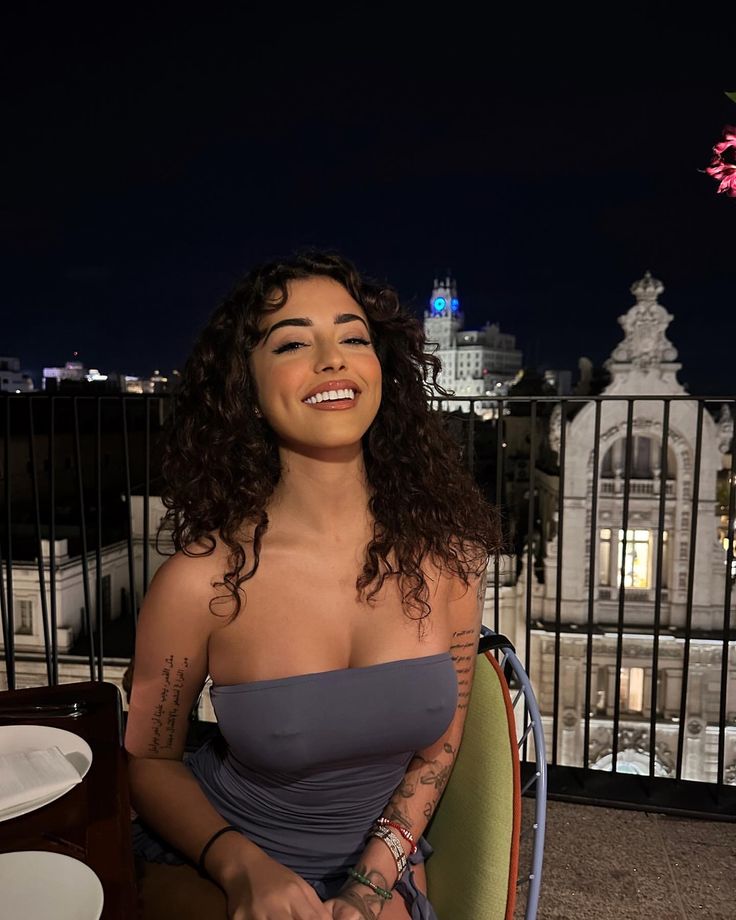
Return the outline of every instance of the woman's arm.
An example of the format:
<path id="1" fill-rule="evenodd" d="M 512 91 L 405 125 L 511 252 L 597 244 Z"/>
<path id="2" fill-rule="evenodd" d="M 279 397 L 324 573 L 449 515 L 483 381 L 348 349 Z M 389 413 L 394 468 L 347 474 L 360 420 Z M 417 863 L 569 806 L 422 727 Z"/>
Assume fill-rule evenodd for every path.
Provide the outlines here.
<path id="1" fill-rule="evenodd" d="M 224 621 L 214 619 L 209 608 L 218 555 L 193 557 L 178 553 L 161 567 L 153 580 L 140 614 L 136 639 L 135 665 L 125 744 L 129 757 L 129 777 L 133 807 L 150 826 L 196 864 L 212 835 L 229 824 L 210 803 L 199 784 L 182 761 L 188 725 L 188 715 L 205 682 L 208 669 L 208 636 Z M 218 837 L 207 850 L 205 870 L 225 892 L 231 920 L 261 920 L 273 916 L 303 920 L 329 920 L 330 914 L 312 887 L 241 834 L 229 832 Z"/>
<path id="2" fill-rule="evenodd" d="M 208 839 L 227 823 L 209 802 L 192 774 L 182 763 L 190 712 L 203 687 L 207 674 L 207 645 L 213 618 L 210 612 L 212 557 L 192 557 L 178 552 L 160 568 L 153 579 L 140 613 L 137 630 L 134 674 L 125 741 L 128 758 L 131 797 L 134 808 L 148 824 L 195 863 Z M 216 880 L 223 884 L 235 860 L 239 865 L 263 852 L 241 835 L 229 834 L 218 839 L 207 854 L 207 868 Z"/>
<path id="3" fill-rule="evenodd" d="M 472 578 L 465 592 L 449 600 L 449 612 L 452 634 L 450 650 L 458 681 L 458 704 L 454 718 L 445 733 L 430 746 L 415 753 L 401 782 L 382 815 L 407 829 L 418 842 L 437 806 L 451 774 L 462 737 L 474 673 L 486 587 L 486 572 L 479 577 Z M 397 879 L 396 863 L 386 844 L 377 838 L 369 838 L 359 861 L 358 870 L 380 886 L 392 888 Z M 355 906 L 361 916 L 369 917 L 377 915 L 380 904 L 371 891 L 364 886 L 349 884 L 339 897 Z M 402 840 L 407 851 L 410 845 Z"/>

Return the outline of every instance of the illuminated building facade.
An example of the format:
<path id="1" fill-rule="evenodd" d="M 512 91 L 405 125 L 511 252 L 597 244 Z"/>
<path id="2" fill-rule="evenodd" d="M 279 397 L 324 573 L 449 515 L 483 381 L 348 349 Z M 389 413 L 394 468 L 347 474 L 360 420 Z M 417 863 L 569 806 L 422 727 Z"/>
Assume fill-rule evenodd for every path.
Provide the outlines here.
<path id="1" fill-rule="evenodd" d="M 455 280 L 448 276 L 444 279 L 435 279 L 428 309 L 425 313 L 424 326 L 427 342 L 436 346 L 435 353 L 442 363 L 442 369 L 438 377 L 438 383 L 458 396 L 480 396 L 497 397 L 506 394 L 509 386 L 522 367 L 522 352 L 516 349 L 515 336 L 502 333 L 498 325 L 488 323 L 479 331 L 463 330 L 464 320 Z M 490 400 L 475 403 L 476 413 L 483 415 L 492 413 L 495 403 Z M 470 403 L 441 403 L 442 408 L 460 409 L 464 412 L 470 412 Z"/>
<path id="2" fill-rule="evenodd" d="M 673 318 L 658 301 L 664 286 L 648 274 L 631 287 L 636 302 L 619 320 L 625 335 L 606 365 L 612 376 L 601 401 L 597 478 L 595 474 L 595 402 L 566 404 L 564 480 L 541 469 L 536 470 L 535 491 L 542 532 L 532 536 L 544 544 L 543 572 L 532 571 L 530 586 L 524 557 L 518 579 L 504 583 L 499 592 L 500 628 L 526 657 L 527 601 L 531 620 L 530 671 L 544 719 L 549 750 L 555 740 L 559 765 L 583 766 L 591 583 L 592 599 L 588 757 L 591 767 L 611 770 L 614 714 L 618 707 L 617 771 L 649 774 L 653 689 L 656 693 L 655 775 L 674 776 L 682 736 L 682 778 L 713 782 L 717 773 L 722 667 L 725 671 L 726 720 L 723 781 L 736 784 L 736 644 L 729 642 L 724 656 L 723 630 L 726 574 L 725 531 L 717 496 L 731 475 L 733 420 L 727 408 L 703 411 L 697 501 L 693 506 L 699 403 L 683 399 L 670 401 L 665 456 L 662 451 L 665 398 L 688 395 L 678 380 L 677 352 L 665 331 Z M 549 422 L 549 447 L 560 456 L 563 414 L 557 405 Z M 626 535 L 623 530 L 629 396 L 632 399 Z M 490 577 L 484 621 L 493 627 L 495 600 Z M 684 675 L 687 679 L 684 729 L 680 725 Z M 558 510 L 560 485 L 563 489 L 561 545 Z M 623 630 L 619 631 L 620 592 L 624 592 Z M 736 623 L 736 590 L 731 601 L 731 627 Z M 664 490 L 663 527 L 659 528 L 662 486 Z M 689 638 L 687 674 L 684 670 L 686 634 Z M 559 640 L 555 624 L 560 609 Z"/>

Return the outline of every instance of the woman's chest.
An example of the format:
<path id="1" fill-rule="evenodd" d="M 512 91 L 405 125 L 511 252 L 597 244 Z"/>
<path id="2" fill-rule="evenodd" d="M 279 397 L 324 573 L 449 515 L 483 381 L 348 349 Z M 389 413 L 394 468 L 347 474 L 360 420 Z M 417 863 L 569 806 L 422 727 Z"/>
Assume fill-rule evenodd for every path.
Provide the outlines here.
<path id="1" fill-rule="evenodd" d="M 243 583 L 245 602 L 238 617 L 232 623 L 215 628 L 209 642 L 209 671 L 216 684 L 235 684 L 338 669 L 365 667 L 381 662 L 431 655 L 446 651 L 450 644 L 445 585 L 432 571 L 425 572 L 426 598 L 431 610 L 419 625 L 417 610 L 406 612 L 402 605 L 402 587 L 397 577 L 389 577 L 371 602 L 360 596 L 355 584 L 363 564 L 355 554 L 313 549 L 297 554 L 263 553 L 255 576 Z"/>

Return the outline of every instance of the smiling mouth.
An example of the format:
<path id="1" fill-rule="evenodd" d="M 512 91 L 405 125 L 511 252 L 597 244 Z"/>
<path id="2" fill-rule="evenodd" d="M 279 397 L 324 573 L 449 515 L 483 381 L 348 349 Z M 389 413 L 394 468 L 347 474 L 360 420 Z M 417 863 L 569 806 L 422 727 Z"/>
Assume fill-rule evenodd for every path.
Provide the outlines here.
<path id="1" fill-rule="evenodd" d="M 303 402 L 310 406 L 314 406 L 324 402 L 343 402 L 347 401 L 354 402 L 356 397 L 360 391 L 355 390 L 351 387 L 345 387 L 344 389 L 334 390 L 323 390 L 319 393 L 307 397 Z"/>
<path id="2" fill-rule="evenodd" d="M 331 411 L 351 408 L 356 404 L 360 391 L 348 388 L 333 390 L 326 390 L 318 393 L 302 401 L 303 403 L 311 408 Z"/>

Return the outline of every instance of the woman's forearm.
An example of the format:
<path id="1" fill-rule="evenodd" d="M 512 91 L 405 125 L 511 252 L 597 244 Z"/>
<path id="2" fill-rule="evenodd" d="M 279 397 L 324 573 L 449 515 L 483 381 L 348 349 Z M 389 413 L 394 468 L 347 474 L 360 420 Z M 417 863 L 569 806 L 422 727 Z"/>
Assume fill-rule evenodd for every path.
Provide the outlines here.
<path id="1" fill-rule="evenodd" d="M 415 754 L 409 763 L 403 778 L 383 812 L 383 817 L 407 830 L 416 842 L 422 836 L 442 796 L 452 771 L 462 738 L 473 680 L 477 653 L 477 637 L 480 630 L 474 625 L 453 631 L 450 652 L 455 667 L 458 686 L 457 710 L 452 723 L 443 736 L 433 744 Z M 385 855 L 373 845 L 377 844 L 388 853 L 388 846 L 370 837 L 362 858 L 370 865 L 370 857 L 380 859 L 380 865 L 385 867 Z M 480 581 L 477 593 L 478 609 L 482 609 L 482 600 L 485 590 L 485 576 Z M 401 842 L 407 852 L 412 845 L 401 836 Z"/>
<path id="2" fill-rule="evenodd" d="M 416 842 L 423 833 L 436 808 L 449 779 L 458 748 L 445 738 L 438 751 L 431 750 L 416 754 L 410 763 L 402 781 L 396 790 L 383 814 L 386 818 L 400 825 L 410 832 Z"/>
<path id="3" fill-rule="evenodd" d="M 216 832 L 228 823 L 209 802 L 196 779 L 181 761 L 158 758 L 138 758 L 128 755 L 128 771 L 132 806 L 147 824 L 196 864 L 204 846 Z M 267 854 L 241 834 L 227 833 L 218 838 L 207 851 L 206 866 L 209 875 L 222 887 L 237 874 L 251 871 L 254 864 Z"/>

